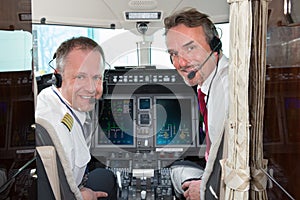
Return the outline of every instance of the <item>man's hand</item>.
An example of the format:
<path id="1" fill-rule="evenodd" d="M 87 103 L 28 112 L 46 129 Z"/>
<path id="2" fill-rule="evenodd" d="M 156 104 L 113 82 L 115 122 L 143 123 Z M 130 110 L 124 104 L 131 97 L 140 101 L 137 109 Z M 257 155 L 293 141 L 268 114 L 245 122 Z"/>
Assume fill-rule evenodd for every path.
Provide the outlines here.
<path id="1" fill-rule="evenodd" d="M 85 188 L 80 189 L 81 194 L 84 200 L 97 200 L 98 197 L 106 197 L 109 195 L 105 192 L 97 191 L 90 190 L 92 189 L 87 188 L 83 187 Z"/>
<path id="2" fill-rule="evenodd" d="M 184 195 L 184 197 L 188 200 L 200 200 L 200 188 L 201 180 L 193 180 L 191 181 L 187 181 L 182 184 L 182 189 L 185 190 Z"/>

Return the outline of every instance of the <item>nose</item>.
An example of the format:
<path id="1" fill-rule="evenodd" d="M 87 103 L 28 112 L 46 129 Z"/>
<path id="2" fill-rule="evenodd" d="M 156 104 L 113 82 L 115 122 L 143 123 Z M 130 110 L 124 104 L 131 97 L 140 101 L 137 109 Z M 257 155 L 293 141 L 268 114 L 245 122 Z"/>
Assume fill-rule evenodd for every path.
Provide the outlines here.
<path id="1" fill-rule="evenodd" d="M 176 69 L 182 69 L 180 68 L 184 67 L 188 65 L 188 60 L 186 59 L 182 56 L 177 55 L 177 56 L 172 59 L 173 63 L 173 65 L 174 65 Z"/>
<path id="2" fill-rule="evenodd" d="M 97 83 L 93 78 L 89 78 L 87 82 L 86 83 L 86 89 L 91 93 L 92 93 L 96 91 Z"/>

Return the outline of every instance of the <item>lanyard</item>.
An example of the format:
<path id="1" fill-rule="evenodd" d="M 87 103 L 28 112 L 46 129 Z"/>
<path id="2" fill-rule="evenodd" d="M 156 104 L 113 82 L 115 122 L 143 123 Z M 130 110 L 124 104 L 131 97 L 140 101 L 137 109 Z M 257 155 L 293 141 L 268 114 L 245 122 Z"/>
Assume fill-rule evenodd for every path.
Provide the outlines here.
<path id="1" fill-rule="evenodd" d="M 84 133 L 84 129 L 82 124 L 81 123 L 79 119 L 72 109 L 73 108 L 69 108 L 71 107 L 65 103 L 65 102 L 57 92 L 52 88 L 52 90 L 57 96 L 60 100 L 68 109 L 76 120 L 80 126 L 82 130 L 83 135 Z"/>

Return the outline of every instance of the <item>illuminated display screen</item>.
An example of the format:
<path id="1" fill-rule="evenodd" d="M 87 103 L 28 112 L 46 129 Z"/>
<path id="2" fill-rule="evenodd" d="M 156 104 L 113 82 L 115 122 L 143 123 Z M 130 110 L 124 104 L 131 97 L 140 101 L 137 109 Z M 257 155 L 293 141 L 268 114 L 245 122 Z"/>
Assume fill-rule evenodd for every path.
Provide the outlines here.
<path id="1" fill-rule="evenodd" d="M 140 114 L 139 117 L 139 124 L 142 125 L 148 125 L 152 122 L 150 122 L 151 118 L 150 120 L 150 115 L 147 113 L 143 114 Z"/>
<path id="2" fill-rule="evenodd" d="M 173 145 L 190 145 L 194 144 L 193 137 L 192 128 L 191 99 L 175 99 L 161 98 L 157 98 L 155 103 L 156 105 L 156 146 Z"/>
<path id="3" fill-rule="evenodd" d="M 157 20 L 161 18 L 161 12 L 126 12 L 125 15 L 127 20 L 140 20 L 144 19 L 151 20 Z"/>
<path id="4" fill-rule="evenodd" d="M 151 103 L 151 99 L 149 98 L 140 98 L 139 101 L 139 109 L 142 110 L 146 110 L 150 109 Z"/>
<path id="5" fill-rule="evenodd" d="M 133 107 L 133 99 L 104 99 L 101 107 L 101 111 L 99 119 L 100 128 L 98 140 L 98 145 L 113 145 L 134 146 L 134 138 Z"/>

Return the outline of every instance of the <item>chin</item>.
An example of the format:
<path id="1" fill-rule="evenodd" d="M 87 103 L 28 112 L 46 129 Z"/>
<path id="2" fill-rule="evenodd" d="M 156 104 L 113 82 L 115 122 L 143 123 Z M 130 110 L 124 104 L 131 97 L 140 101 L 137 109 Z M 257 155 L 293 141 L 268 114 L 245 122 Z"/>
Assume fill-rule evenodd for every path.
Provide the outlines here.
<path id="1" fill-rule="evenodd" d="M 184 81 L 186 85 L 191 86 L 191 87 L 197 85 L 197 81 L 195 81 L 195 78 L 191 79 L 191 80 L 186 77 L 184 77 Z"/>
<path id="2" fill-rule="evenodd" d="M 77 109 L 76 110 L 83 112 L 88 112 L 94 109 L 94 105 L 96 104 L 88 104 L 90 105 L 77 106 Z"/>

